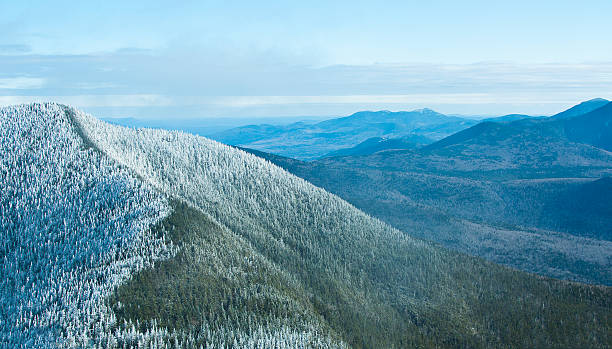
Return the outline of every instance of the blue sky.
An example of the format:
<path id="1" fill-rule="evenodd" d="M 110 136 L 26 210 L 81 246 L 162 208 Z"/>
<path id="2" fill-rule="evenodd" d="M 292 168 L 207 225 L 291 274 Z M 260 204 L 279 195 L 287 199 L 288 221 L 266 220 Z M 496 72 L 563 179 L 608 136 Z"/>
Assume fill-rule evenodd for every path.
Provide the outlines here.
<path id="1" fill-rule="evenodd" d="M 446 113 L 485 114 L 525 113 L 550 114 L 583 100 L 598 97 L 612 99 L 612 31 L 609 16 L 612 11 L 612 1 L 433 1 L 310 1 L 306 2 L 238 1 L 70 1 L 0 1 L 0 105 L 42 100 L 53 100 L 74 105 L 100 116 L 173 117 L 341 115 L 364 109 L 384 109 L 397 110 L 430 107 Z"/>

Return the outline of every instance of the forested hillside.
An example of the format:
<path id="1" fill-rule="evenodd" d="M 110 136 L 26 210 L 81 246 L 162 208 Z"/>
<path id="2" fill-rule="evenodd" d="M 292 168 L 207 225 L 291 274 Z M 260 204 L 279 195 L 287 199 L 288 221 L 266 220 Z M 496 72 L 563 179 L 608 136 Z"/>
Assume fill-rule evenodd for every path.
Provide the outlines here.
<path id="1" fill-rule="evenodd" d="M 16 127 L 3 127 L 3 172 L 24 171 L 9 185 L 14 201 L 2 201 L 3 224 L 11 224 L 3 251 L 5 276 L 23 270 L 27 274 L 2 285 L 2 318 L 15 317 L 9 325 L 2 321 L 2 342 L 10 346 L 45 347 L 38 333 L 48 327 L 58 346 L 149 347 L 352 347 L 356 348 L 403 347 L 468 347 L 472 348 L 535 347 L 607 347 L 612 340 L 611 289 L 606 287 L 590 286 L 537 277 L 448 250 L 409 236 L 367 215 L 341 199 L 253 155 L 198 136 L 158 130 L 130 129 L 110 125 L 70 108 L 51 104 L 2 109 L 3 125 L 18 120 Z M 54 229 L 50 222 L 59 222 L 68 212 L 52 213 L 53 202 L 69 208 L 60 198 L 72 188 L 89 188 L 86 168 L 90 168 L 101 188 L 124 186 L 116 200 L 99 200 L 113 193 L 87 195 L 85 190 L 69 200 L 81 204 L 70 229 Z M 44 156 L 34 156 L 40 167 L 65 173 L 39 184 L 41 192 L 24 201 L 35 169 L 22 159 L 40 144 Z M 54 289 L 73 290 L 61 301 L 51 301 L 51 310 L 39 310 L 50 318 L 41 326 L 35 307 L 49 301 L 46 295 Z M 24 217 L 26 211 L 49 213 L 52 218 L 34 226 L 12 217 Z M 52 277 L 60 286 L 41 281 L 67 259 L 71 277 Z M 106 253 L 123 262 L 120 274 L 111 274 L 109 283 L 101 273 L 114 271 L 113 264 L 102 264 Z M 54 193 L 53 201 L 40 206 L 38 201 L 61 181 L 63 177 L 67 187 Z M 100 216 L 95 207 L 99 201 L 120 207 Z M 94 322 L 59 321 L 73 312 Z M 91 290 L 79 286 L 89 278 L 105 285 Z M 86 317 L 75 310 L 95 299 Z M 69 150 L 71 162 L 56 162 L 63 150 Z M 41 269 L 30 263 L 32 259 L 25 251 L 35 253 Z M 57 132 L 38 138 L 33 130 Z M 47 255 L 38 246 L 58 246 Z M 25 144 L 21 152 L 13 150 L 17 143 Z M 22 289 L 22 294 L 11 297 L 14 289 Z M 65 146 L 58 134 L 70 140 Z M 72 239 L 62 232 L 76 233 Z M 40 236 L 32 244 L 29 236 Z M 76 344 L 67 340 L 78 336 Z"/>
<path id="2" fill-rule="evenodd" d="M 174 250 L 165 242 L 163 235 L 157 237 L 149 233 L 149 227 L 169 214 L 169 207 L 164 198 L 147 184 L 137 179 L 129 169 L 119 167 L 117 163 L 88 146 L 78 135 L 66 114 L 67 108 L 54 104 L 37 104 L 0 109 L 0 256 L 2 260 L 0 286 L 0 347 L 11 348 L 105 346 L 132 336 L 129 332 L 117 327 L 116 316 L 104 303 L 118 285 L 143 268 L 150 268 L 155 260 L 171 256 Z"/>

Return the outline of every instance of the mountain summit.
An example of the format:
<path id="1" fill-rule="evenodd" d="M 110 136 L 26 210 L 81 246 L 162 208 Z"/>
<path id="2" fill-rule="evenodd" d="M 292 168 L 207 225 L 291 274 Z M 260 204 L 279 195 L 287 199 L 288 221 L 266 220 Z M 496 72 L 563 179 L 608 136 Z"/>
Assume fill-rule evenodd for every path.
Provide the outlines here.
<path id="1" fill-rule="evenodd" d="M 602 107 L 611 102 L 607 100 L 602 98 L 596 98 L 586 101 L 585 101 L 566 110 L 557 114 L 553 115 L 552 118 L 559 119 L 563 119 L 570 118 L 576 116 L 582 115 Z"/>

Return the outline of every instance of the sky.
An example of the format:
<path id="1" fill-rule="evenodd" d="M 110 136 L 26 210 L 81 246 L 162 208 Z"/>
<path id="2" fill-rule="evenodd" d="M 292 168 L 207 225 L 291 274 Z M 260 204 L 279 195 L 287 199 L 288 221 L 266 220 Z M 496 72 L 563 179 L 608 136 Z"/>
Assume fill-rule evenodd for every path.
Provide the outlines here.
<path id="1" fill-rule="evenodd" d="M 499 115 L 513 113 L 550 115 L 581 101 L 597 97 L 612 99 L 612 1 L 522 1 L 202 1 L 22 1 L 0 0 L 0 105 L 52 100 L 72 105 L 100 117 L 132 117 L 157 119 L 219 117 L 345 115 L 361 110 L 409 110 L 428 107 L 444 113 L 471 115 Z"/>

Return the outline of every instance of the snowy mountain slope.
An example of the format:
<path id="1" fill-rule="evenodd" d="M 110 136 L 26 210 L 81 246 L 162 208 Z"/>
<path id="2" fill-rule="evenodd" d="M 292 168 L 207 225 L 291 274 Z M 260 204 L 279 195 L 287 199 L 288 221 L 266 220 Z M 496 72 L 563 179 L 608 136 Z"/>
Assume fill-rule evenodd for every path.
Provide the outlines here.
<path id="1" fill-rule="evenodd" d="M 139 270 L 152 265 L 153 261 L 170 256 L 173 250 L 162 240 L 148 233 L 149 227 L 169 214 L 169 208 L 164 198 L 149 186 L 136 179 L 129 170 L 121 168 L 113 161 L 86 146 L 74 130 L 66 113 L 65 107 L 54 104 L 35 104 L 0 109 L 0 254 L 2 258 L 0 288 L 0 347 L 9 347 L 84 346 L 107 343 L 128 334 L 111 332 L 116 326 L 115 316 L 103 302 L 117 285 Z"/>
<path id="2" fill-rule="evenodd" d="M 176 341 L 187 347 L 205 346 L 223 346 L 228 343 L 247 348 L 280 346 L 341 347 L 342 343 L 330 340 L 316 322 L 319 317 L 288 296 L 286 290 L 296 293 L 294 282 L 239 238 L 202 213 L 155 190 L 133 171 L 102 154 L 74 123 L 77 112 L 70 108 L 54 104 L 37 104 L 1 109 L 2 199 L 0 203 L 3 265 L 2 269 L 0 347 L 6 347 L 162 347 Z M 143 289 L 142 276 L 153 269 L 154 260 L 156 268 L 169 264 L 178 269 L 196 264 L 200 273 L 196 275 L 214 283 L 217 291 L 225 289 L 235 293 L 237 283 L 250 285 L 240 289 L 250 306 L 268 306 L 268 302 L 275 301 L 283 305 L 284 317 L 270 317 L 267 322 L 247 321 L 242 328 L 230 327 L 234 317 L 259 318 L 241 309 L 241 314 L 227 310 L 227 319 L 203 324 L 196 335 L 175 329 L 169 332 L 166 325 L 154 319 L 144 327 L 125 315 L 133 304 L 123 304 L 111 295 L 135 285 Z M 254 270 L 264 273 L 264 281 L 250 276 Z M 284 319 L 291 313 L 291 328 Z M 139 310 L 145 301 L 140 299 L 136 306 Z M 175 289 L 174 284 L 168 290 L 170 296 Z M 224 310 L 216 309 L 218 319 Z M 304 319 L 298 329 L 298 317 Z M 165 306 L 164 302 L 156 302 L 156 306 Z M 195 234 L 204 231 L 205 237 Z"/>
<path id="3" fill-rule="evenodd" d="M 366 215 L 341 199 L 318 188 L 251 154 L 203 138 L 182 133 L 143 129 L 135 130 L 109 125 L 77 111 L 75 118 L 84 135 L 104 153 L 137 173 L 160 190 L 185 200 L 220 224 L 226 234 L 222 246 L 232 245 L 231 241 L 240 241 L 250 248 L 238 254 L 229 249 L 223 249 L 230 259 L 237 261 L 253 255 L 260 256 L 289 280 L 293 291 L 285 290 L 309 314 L 315 314 L 313 326 L 340 338 L 355 347 L 454 347 L 458 346 L 481 347 L 554 346 L 567 341 L 567 333 L 572 333 L 572 341 L 595 348 L 610 341 L 610 288 L 578 285 L 531 276 L 446 250 L 410 237 Z M 194 330 L 190 324 L 183 325 L 161 308 L 152 312 L 139 310 L 147 294 L 163 298 L 156 285 L 170 282 L 163 276 L 173 267 L 156 265 L 156 271 L 138 276 L 145 286 L 135 282 L 132 288 L 112 297 L 132 301 L 130 319 L 160 319 L 177 328 Z M 246 308 L 246 313 L 232 313 L 240 317 L 261 316 L 274 319 L 277 312 L 292 313 L 282 303 L 271 301 L 255 308 L 248 306 L 248 296 L 241 291 L 222 303 L 223 312 Z M 209 294 L 201 295 L 192 289 L 214 287 L 209 283 L 172 279 L 173 288 L 184 289 L 183 297 L 220 302 Z M 236 280 L 237 291 L 249 287 L 248 279 Z M 265 278 L 265 273 L 253 271 L 257 278 Z M 294 326 L 296 319 L 289 317 L 287 325 Z M 174 309 L 186 309 L 179 301 Z M 591 324 L 594 317 L 599 325 Z M 264 280 L 261 288 L 270 283 Z"/>

